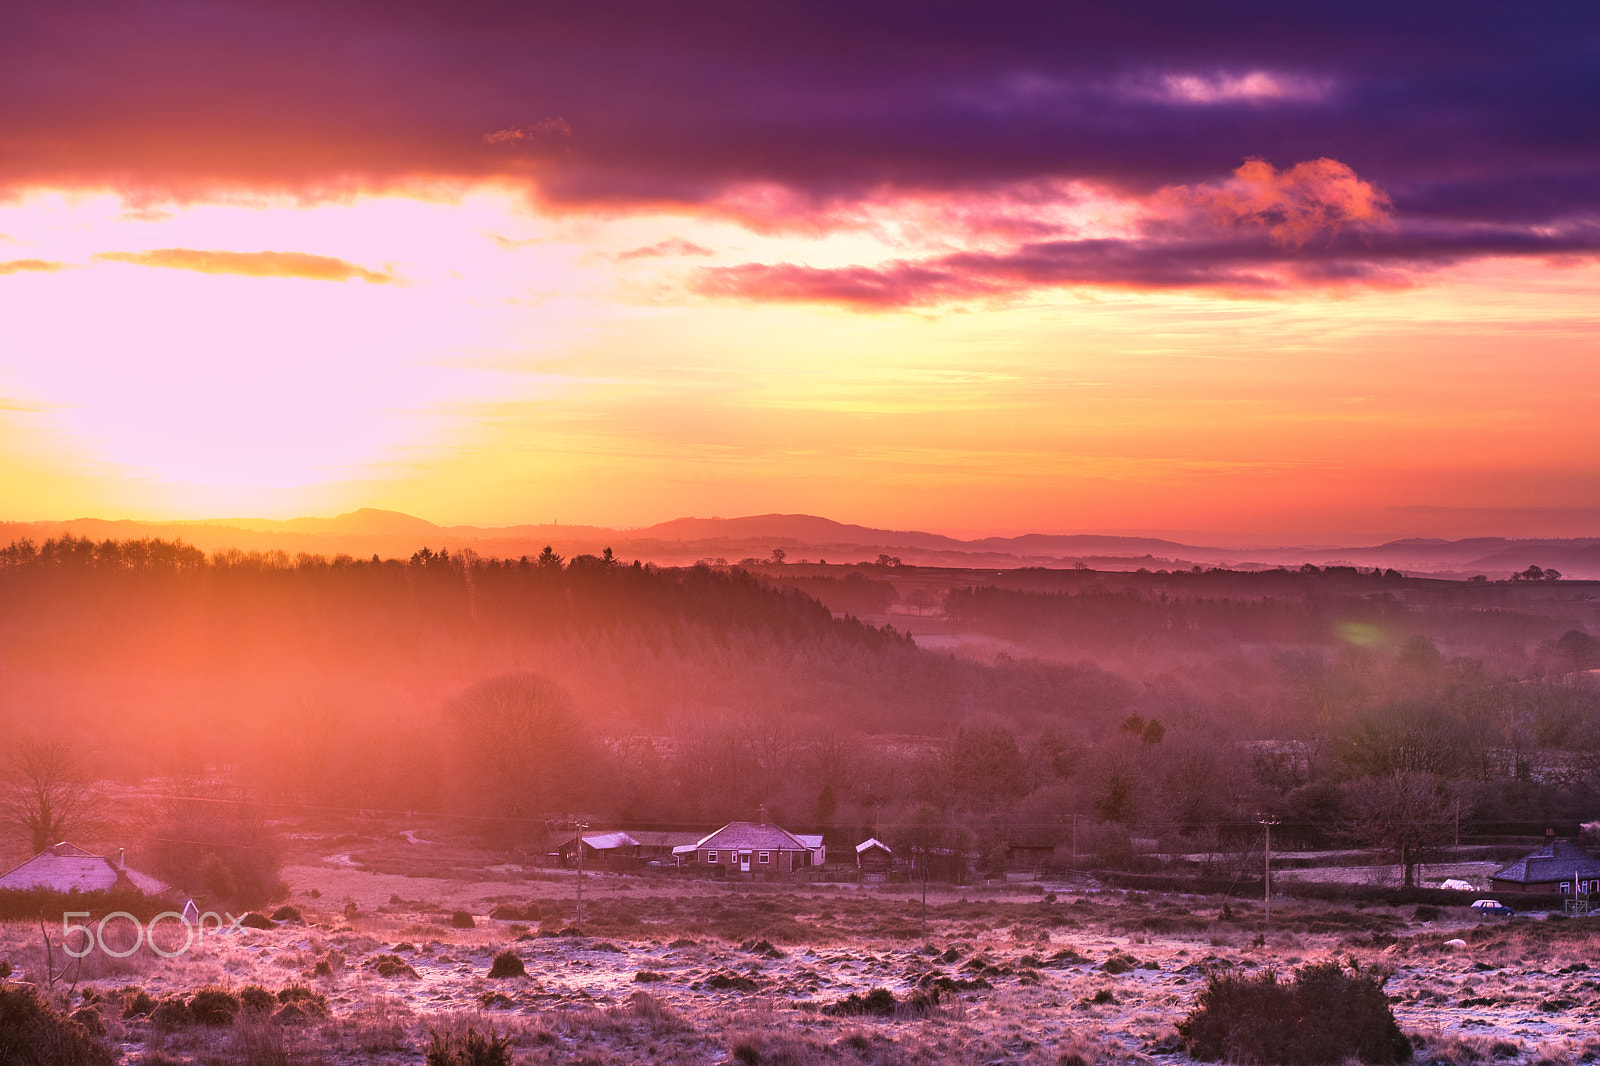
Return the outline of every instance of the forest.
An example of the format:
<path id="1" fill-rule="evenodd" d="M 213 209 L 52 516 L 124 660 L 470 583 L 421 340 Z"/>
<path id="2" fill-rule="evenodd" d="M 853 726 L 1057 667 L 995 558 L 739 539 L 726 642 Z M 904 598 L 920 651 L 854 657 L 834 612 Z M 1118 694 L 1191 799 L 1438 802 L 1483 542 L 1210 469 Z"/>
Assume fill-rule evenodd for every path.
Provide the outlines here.
<path id="1" fill-rule="evenodd" d="M 711 827 L 766 807 L 778 822 L 852 843 L 865 836 L 936 843 L 1003 864 L 1009 847 L 1055 848 L 1056 862 L 1137 867 L 1141 852 L 1200 852 L 1257 835 L 1260 820 L 1276 819 L 1285 846 L 1428 850 L 1454 835 L 1487 840 L 1595 819 L 1600 785 L 1599 587 L 1584 582 L 1470 583 L 1317 567 L 1253 573 L 937 572 L 887 564 L 802 568 L 767 565 L 665 568 L 598 555 L 493 558 L 421 548 L 406 560 L 202 551 L 170 540 L 95 541 L 67 537 L 0 548 L 0 661 L 8 751 L 48 742 L 69 745 L 88 775 L 203 800 L 226 795 L 254 820 L 297 806 L 447 812 L 506 849 L 540 852 L 563 818 L 656 828 Z M 1008 641 L 998 655 L 927 650 L 894 624 L 893 602 L 936 586 L 939 624 Z M 168 810 L 193 839 L 194 811 Z"/>

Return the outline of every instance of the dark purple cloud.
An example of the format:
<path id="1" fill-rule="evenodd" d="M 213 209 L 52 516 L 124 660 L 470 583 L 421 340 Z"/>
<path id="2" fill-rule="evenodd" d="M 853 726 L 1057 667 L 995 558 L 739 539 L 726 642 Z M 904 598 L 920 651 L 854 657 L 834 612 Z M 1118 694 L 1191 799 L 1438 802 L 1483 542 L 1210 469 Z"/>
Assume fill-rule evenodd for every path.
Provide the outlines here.
<path id="1" fill-rule="evenodd" d="M 65 182 L 198 194 L 228 186 L 311 193 L 439 178 L 507 177 L 526 181 L 553 206 L 712 206 L 749 185 L 775 186 L 798 217 L 889 192 L 976 194 L 1041 182 L 1080 181 L 1132 196 L 1215 180 L 1255 156 L 1284 168 L 1307 159 L 1337 159 L 1390 196 L 1395 217 L 1466 228 L 1453 246 L 1467 252 L 1475 225 L 1521 230 L 1528 240 L 1600 214 L 1600 5 L 1364 2 L 1325 4 L 810 2 L 535 4 L 146 1 L 13 6 L 0 45 L 0 183 Z"/>
<path id="2" fill-rule="evenodd" d="M 1419 275 L 1467 260 L 1481 257 L 1556 258 L 1600 256 L 1600 227 L 1578 227 L 1562 233 L 1534 234 L 1522 229 L 1499 226 L 1464 232 L 1448 230 L 1341 235 L 1313 246 L 1289 246 L 1265 236 L 1236 236 L 1037 241 L 996 253 L 965 252 L 877 265 L 822 269 L 787 263 L 752 263 L 700 270 L 693 285 L 701 294 L 755 301 L 839 304 L 865 310 L 888 310 L 966 300 L 1007 297 L 1033 290 L 1069 287 L 1110 287 L 1137 290 L 1202 290 L 1236 294 L 1260 294 L 1355 285 L 1386 287 L 1411 285 Z"/>

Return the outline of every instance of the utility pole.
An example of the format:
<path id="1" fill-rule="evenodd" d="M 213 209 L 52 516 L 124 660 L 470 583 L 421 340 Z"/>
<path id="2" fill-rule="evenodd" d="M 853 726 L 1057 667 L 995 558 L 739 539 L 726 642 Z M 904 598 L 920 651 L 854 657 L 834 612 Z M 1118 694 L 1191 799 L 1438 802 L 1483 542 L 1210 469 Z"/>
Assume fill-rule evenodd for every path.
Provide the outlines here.
<path id="1" fill-rule="evenodd" d="M 584 844 L 583 833 L 589 826 L 587 822 L 575 821 L 575 826 L 577 837 L 578 865 L 576 915 L 575 927 L 581 931 L 583 916 L 583 872 Z"/>
<path id="2" fill-rule="evenodd" d="M 1260 824 L 1264 825 L 1265 833 L 1264 903 L 1265 907 L 1265 919 L 1270 922 L 1272 885 L 1271 878 L 1271 853 L 1270 830 L 1273 825 L 1278 824 L 1277 820 L 1261 819 Z"/>

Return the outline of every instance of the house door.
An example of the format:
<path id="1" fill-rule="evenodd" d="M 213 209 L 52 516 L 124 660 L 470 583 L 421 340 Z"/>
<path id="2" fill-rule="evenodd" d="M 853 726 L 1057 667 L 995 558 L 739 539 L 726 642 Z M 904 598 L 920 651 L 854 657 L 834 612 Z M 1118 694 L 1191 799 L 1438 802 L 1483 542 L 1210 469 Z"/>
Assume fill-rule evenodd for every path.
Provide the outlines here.
<path id="1" fill-rule="evenodd" d="M 740 868 L 741 872 L 750 872 L 751 866 L 751 852 L 741 852 L 739 857 L 740 859 Z"/>

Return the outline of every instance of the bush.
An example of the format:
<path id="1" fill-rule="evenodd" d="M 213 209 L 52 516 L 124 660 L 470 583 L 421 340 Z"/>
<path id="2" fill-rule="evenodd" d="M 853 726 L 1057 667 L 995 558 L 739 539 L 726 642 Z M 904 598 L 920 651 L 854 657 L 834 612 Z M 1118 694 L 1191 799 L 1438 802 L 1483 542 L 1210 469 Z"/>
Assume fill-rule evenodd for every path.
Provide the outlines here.
<path id="1" fill-rule="evenodd" d="M 1281 983 L 1271 970 L 1254 979 L 1212 973 L 1193 1010 L 1177 1027 L 1189 1054 L 1198 1060 L 1273 1063 L 1285 1066 L 1325 1066 L 1353 1057 L 1367 1064 L 1393 1064 L 1411 1057 L 1411 1045 L 1398 1026 L 1383 989 L 1383 977 L 1346 972 L 1337 961 L 1302 966 L 1291 982 Z"/>
<path id="2" fill-rule="evenodd" d="M 279 922 L 289 921 L 298 922 L 303 921 L 303 915 L 301 911 L 292 905 L 285 905 L 276 909 L 271 916 L 274 921 Z"/>
<path id="3" fill-rule="evenodd" d="M 526 976 L 526 970 L 523 960 L 514 952 L 508 949 L 500 951 L 495 956 L 487 977 L 494 979 L 519 977 Z"/>
<path id="4" fill-rule="evenodd" d="M 7 983 L 0 985 L 0 1051 L 6 1066 L 112 1066 L 115 1060 L 109 1048 L 98 1040 L 85 1024 L 70 1019 L 40 996 L 32 986 Z"/>
<path id="5" fill-rule="evenodd" d="M 245 914 L 239 921 L 239 925 L 253 929 L 271 929 L 275 927 L 274 921 L 261 913 L 252 911 Z"/>
<path id="6" fill-rule="evenodd" d="M 238 995 L 241 1010 L 246 1012 L 261 1013 L 271 1012 L 277 1006 L 277 999 L 272 992 L 259 985 L 248 985 L 241 989 Z"/>
<path id="7" fill-rule="evenodd" d="M 511 1066 L 510 1041 L 495 1034 L 491 1028 L 485 1035 L 468 1026 L 464 1033 L 445 1032 L 429 1027 L 430 1042 L 426 1052 L 426 1066 Z"/>
<path id="8" fill-rule="evenodd" d="M 844 999 L 823 1009 L 824 1014 L 848 1016 L 868 1015 L 884 1017 L 894 1016 L 899 1003 L 888 989 L 874 988 L 864 996 L 858 993 L 852 993 Z"/>
<path id="9" fill-rule="evenodd" d="M 209 1026 L 225 1026 L 231 1024 L 240 1009 L 240 999 L 228 990 L 217 988 L 205 988 L 196 992 L 189 1001 L 189 1012 L 194 1022 Z"/>
<path id="10" fill-rule="evenodd" d="M 382 977 L 403 977 L 415 979 L 419 977 L 417 971 L 397 955 L 390 953 L 384 953 L 376 956 L 366 964 L 368 969 L 374 970 Z"/>
<path id="11" fill-rule="evenodd" d="M 121 1017 L 127 1019 L 150 1014 L 156 1005 L 156 1000 L 147 992 L 136 986 L 126 986 L 115 993 L 121 1004 Z"/>
<path id="12" fill-rule="evenodd" d="M 278 1024 L 299 1024 L 327 1016 L 329 1012 L 326 996 L 307 986 L 298 984 L 286 986 L 279 991 L 276 998 L 281 1005 L 271 1019 Z"/>
<path id="13" fill-rule="evenodd" d="M 473 917 L 469 912 L 458 910 L 452 913 L 450 921 L 451 927 L 459 929 L 471 929 L 475 928 L 475 922 Z"/>
<path id="14" fill-rule="evenodd" d="M 157 1028 L 168 1029 L 190 1025 L 193 1021 L 187 1001 L 180 996 L 167 996 L 158 1001 L 149 1013 L 150 1020 Z"/>

